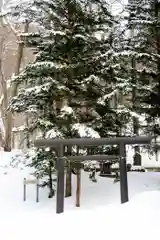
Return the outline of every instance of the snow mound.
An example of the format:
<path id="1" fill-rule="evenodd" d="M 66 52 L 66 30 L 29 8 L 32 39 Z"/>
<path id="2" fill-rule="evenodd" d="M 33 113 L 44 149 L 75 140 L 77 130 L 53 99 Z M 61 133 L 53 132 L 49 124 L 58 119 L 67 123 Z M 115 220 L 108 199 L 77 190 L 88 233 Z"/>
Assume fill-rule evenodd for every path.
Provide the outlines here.
<path id="1" fill-rule="evenodd" d="M 155 206 L 159 207 L 156 209 L 160 209 L 159 205 L 160 201 L 160 191 L 146 191 L 142 193 L 137 195 L 138 196 L 133 197 L 129 203 L 130 204 L 137 206 L 136 205 L 136 204 L 142 208 L 143 206 L 143 208 L 148 207 L 148 210 L 150 206 L 156 207 Z"/>
<path id="2" fill-rule="evenodd" d="M 0 224 L 1 228 L 0 235 L 1 239 L 6 240 L 30 240 L 35 239 L 42 240 L 54 237 L 56 239 L 82 240 L 83 238 L 95 240 L 100 239 L 108 239 L 115 240 L 119 239 L 128 240 L 143 240 L 158 239 L 159 233 L 160 199 L 160 173 L 148 172 L 141 173 L 133 172 L 128 173 L 128 178 L 129 194 L 130 202 L 120 205 L 120 188 L 119 183 L 114 184 L 112 179 L 102 178 L 97 175 L 97 183 L 94 183 L 89 180 L 88 174 L 82 171 L 81 200 L 81 208 L 75 208 L 76 177 L 73 175 L 73 196 L 70 198 L 65 198 L 64 213 L 59 215 L 55 214 L 55 202 L 56 198 L 50 199 L 47 198 L 47 193 L 45 189 L 40 190 L 40 203 L 35 203 L 35 185 L 27 185 L 27 201 L 23 202 L 23 177 L 30 177 L 27 169 L 13 168 L 11 166 L 7 168 L 6 164 L 10 162 L 10 159 L 14 152 L 8 153 L 0 152 L 1 165 L 0 172 Z M 13 154 L 17 154 L 16 150 Z"/>
<path id="3" fill-rule="evenodd" d="M 99 239 L 108 238 L 114 240 L 120 239 L 127 240 L 137 240 L 157 238 L 159 222 L 159 210 L 160 208 L 158 203 L 160 199 L 160 192 L 148 192 L 140 194 L 129 203 L 118 206 L 110 206 L 96 209 L 93 211 L 89 210 L 71 211 L 67 211 L 63 214 L 55 216 L 52 212 L 46 210 L 29 212 L 20 212 L 16 214 L 8 216 L 1 216 L 1 238 L 4 240 L 13 240 L 11 239 L 22 240 L 35 239 L 42 240 L 50 238 L 53 234 L 53 228 L 54 230 L 54 238 L 62 240 L 69 236 L 69 240 L 74 240 L 76 235 L 76 240 L 82 240 L 84 236 L 88 239 L 96 240 Z M 152 213 L 148 211 L 150 206 L 153 206 Z M 140 210 L 144 202 L 145 211 Z M 146 198 L 150 199 L 146 205 Z M 71 229 L 74 229 L 71 235 Z"/>

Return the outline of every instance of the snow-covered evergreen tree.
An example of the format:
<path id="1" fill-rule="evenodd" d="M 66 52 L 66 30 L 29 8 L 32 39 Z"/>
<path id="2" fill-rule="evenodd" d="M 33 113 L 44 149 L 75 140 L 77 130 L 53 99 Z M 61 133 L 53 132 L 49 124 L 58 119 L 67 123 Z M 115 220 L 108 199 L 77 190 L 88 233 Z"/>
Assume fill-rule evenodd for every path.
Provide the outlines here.
<path id="1" fill-rule="evenodd" d="M 125 34 L 127 35 L 125 44 L 123 46 L 126 54 L 130 58 L 131 62 L 130 66 L 126 68 L 129 84 L 134 92 L 132 90 L 131 110 L 137 114 L 145 113 L 148 121 L 149 120 L 148 116 L 156 117 L 159 111 L 158 94 L 159 96 L 158 89 L 160 73 L 159 49 L 160 29 L 159 17 L 160 11 L 160 5 L 157 0 L 156 1 L 150 0 L 145 0 L 141 1 L 137 0 L 132 0 L 134 1 L 130 1 L 127 7 L 128 13 L 127 22 L 127 28 L 129 31 Z M 152 122 L 153 127 L 153 119 L 149 118 Z M 147 127 L 147 132 L 149 130 Z"/>
<path id="2" fill-rule="evenodd" d="M 132 134 L 143 134 L 141 133 L 149 134 L 157 131 L 157 117 L 159 117 L 159 91 L 160 63 L 159 59 L 160 51 L 159 53 L 160 25 L 159 21 L 160 7 L 159 0 L 154 1 L 152 0 L 129 0 L 128 3 L 123 21 L 124 30 L 119 42 L 117 55 L 119 59 L 119 63 L 121 64 L 121 73 L 123 77 L 124 91 L 127 92 L 127 97 L 125 100 L 125 106 L 131 118 Z M 139 152 L 139 148 L 135 148 L 135 152 Z"/>
<path id="3" fill-rule="evenodd" d="M 157 0 L 153 1 L 150 0 L 149 2 L 147 11 L 149 20 L 148 26 L 146 33 L 146 40 L 148 52 L 147 52 L 150 56 L 150 60 L 148 64 L 147 64 L 149 71 L 150 88 L 150 92 L 149 97 L 145 98 L 145 102 L 150 105 L 148 110 L 146 111 L 149 116 L 148 121 L 151 132 L 155 132 L 154 133 L 159 135 L 160 133 L 159 129 L 160 123 L 159 119 L 160 117 L 160 2 Z"/>
<path id="4" fill-rule="evenodd" d="M 32 8 L 29 9 L 30 18 L 37 24 L 37 32 L 31 34 L 23 35 L 26 46 L 32 48 L 34 52 L 35 58 L 34 62 L 27 65 L 23 71 L 14 79 L 20 86 L 17 96 L 11 100 L 10 108 L 17 113 L 29 113 L 30 115 L 28 131 L 32 132 L 37 131 L 44 138 L 58 138 L 81 137 L 80 131 L 81 127 L 85 128 L 86 137 L 94 137 L 96 132 L 100 137 L 109 136 L 111 132 L 117 135 L 120 122 L 115 115 L 115 110 L 110 104 L 111 96 L 115 97 L 117 78 L 115 77 L 119 68 L 116 61 L 116 56 L 112 58 L 113 52 L 112 28 L 114 23 L 113 18 L 108 10 L 108 6 L 105 0 L 94 1 L 72 0 L 35 0 Z M 37 154 L 32 163 L 38 170 L 44 173 L 48 172 L 50 159 L 55 156 L 52 150 L 47 151 L 45 150 L 37 150 Z M 14 11 L 16 17 L 20 10 L 19 6 Z M 23 87 L 24 81 L 27 88 Z"/>

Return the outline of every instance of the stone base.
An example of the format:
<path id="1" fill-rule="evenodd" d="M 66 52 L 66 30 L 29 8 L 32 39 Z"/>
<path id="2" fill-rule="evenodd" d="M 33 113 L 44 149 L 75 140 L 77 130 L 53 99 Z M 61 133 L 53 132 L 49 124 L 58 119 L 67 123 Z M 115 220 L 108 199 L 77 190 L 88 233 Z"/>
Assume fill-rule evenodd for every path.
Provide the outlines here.
<path id="1" fill-rule="evenodd" d="M 111 178 L 115 178 L 116 176 L 116 174 L 114 173 L 108 174 L 102 173 L 101 172 L 99 176 L 104 177 Z"/>

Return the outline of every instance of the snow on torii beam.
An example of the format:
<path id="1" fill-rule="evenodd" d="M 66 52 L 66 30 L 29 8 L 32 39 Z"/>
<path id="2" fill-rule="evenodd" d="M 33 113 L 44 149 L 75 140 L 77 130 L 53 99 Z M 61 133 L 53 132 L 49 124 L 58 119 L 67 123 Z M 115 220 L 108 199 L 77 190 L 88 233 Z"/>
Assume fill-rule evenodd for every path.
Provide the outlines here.
<path id="1" fill-rule="evenodd" d="M 152 142 L 153 137 L 148 137 L 144 136 L 140 137 L 139 136 L 137 137 L 126 137 L 108 138 L 75 138 L 69 139 L 53 139 L 35 140 L 34 143 L 35 147 L 56 147 L 61 145 L 66 146 L 72 145 L 83 146 L 89 146 L 108 145 L 124 144 L 126 145 L 141 144 L 148 144 Z"/>

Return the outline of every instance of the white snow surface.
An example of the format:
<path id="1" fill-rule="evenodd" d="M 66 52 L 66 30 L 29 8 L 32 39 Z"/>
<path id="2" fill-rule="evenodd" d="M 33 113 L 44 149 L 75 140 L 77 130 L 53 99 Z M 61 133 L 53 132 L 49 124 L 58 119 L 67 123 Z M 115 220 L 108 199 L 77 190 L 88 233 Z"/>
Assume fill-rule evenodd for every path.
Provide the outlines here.
<path id="1" fill-rule="evenodd" d="M 1 240 L 28 240 L 35 239 L 42 240 L 50 238 L 59 239 L 74 239 L 82 240 L 83 238 L 96 240 L 106 238 L 114 240 L 120 239 L 127 240 L 158 239 L 159 233 L 158 229 L 160 221 L 159 217 L 160 213 L 160 173 L 154 173 L 150 172 L 142 173 L 137 173 L 133 172 L 128 174 L 129 196 L 130 202 L 120 205 L 120 196 L 119 183 L 113 183 L 113 179 L 102 178 L 97 175 L 97 184 L 89 180 L 88 173 L 82 172 L 81 201 L 81 208 L 75 208 L 75 197 L 76 185 L 75 176 L 73 176 L 73 196 L 69 198 L 65 198 L 65 213 L 56 215 L 55 212 L 55 196 L 52 200 L 47 198 L 47 189 L 40 189 L 40 203 L 35 203 L 35 185 L 27 185 L 27 201 L 23 203 L 23 177 L 31 178 L 28 169 L 12 168 L 7 166 L 13 153 L 8 153 L 0 152 L 0 224 L 1 228 L 0 233 Z"/>

